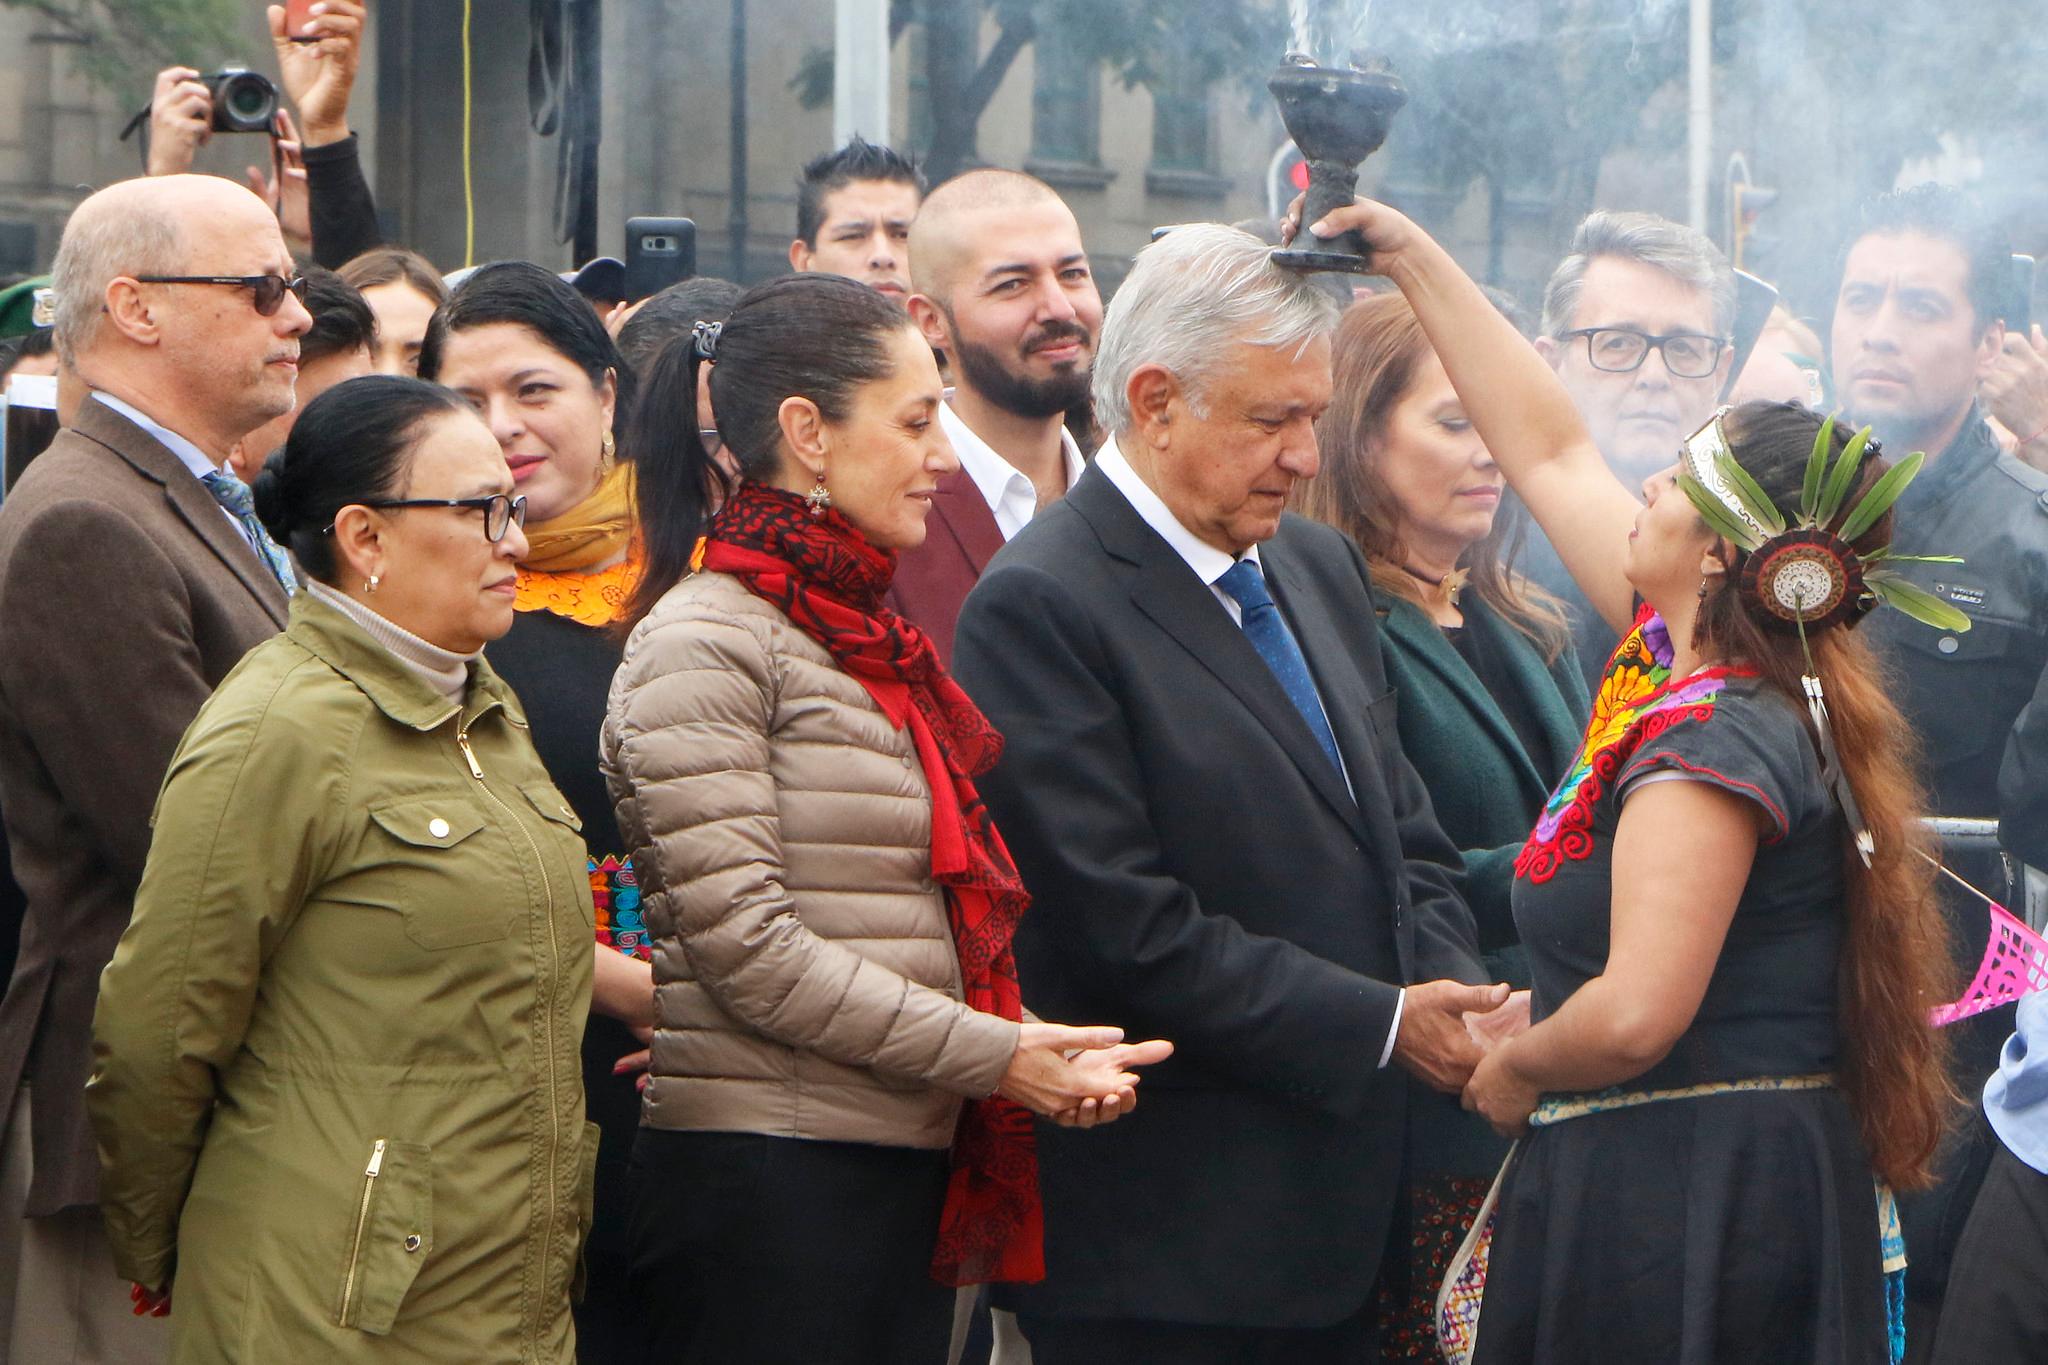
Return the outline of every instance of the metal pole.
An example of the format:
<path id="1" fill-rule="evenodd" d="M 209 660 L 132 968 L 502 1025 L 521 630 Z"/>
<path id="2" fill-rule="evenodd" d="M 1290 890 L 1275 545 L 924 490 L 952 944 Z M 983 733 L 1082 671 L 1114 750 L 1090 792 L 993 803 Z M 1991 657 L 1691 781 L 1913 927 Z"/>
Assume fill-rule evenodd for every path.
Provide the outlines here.
<path id="1" fill-rule="evenodd" d="M 747 280 L 748 195 L 747 84 L 747 25 L 746 0 L 731 0 L 729 88 L 730 112 L 730 156 L 728 222 L 730 241 L 730 278 L 740 284 Z"/>
<path id="2" fill-rule="evenodd" d="M 890 71 L 888 0 L 836 0 L 834 78 L 834 146 L 844 146 L 856 133 L 874 142 L 886 143 L 890 140 L 889 115 Z"/>
<path id="3" fill-rule="evenodd" d="M 1712 115 L 1712 0 L 1690 0 L 1689 85 L 1688 143 L 1689 147 L 1688 212 L 1690 225 L 1699 232 L 1708 232 L 1708 204 L 1711 169 Z"/>

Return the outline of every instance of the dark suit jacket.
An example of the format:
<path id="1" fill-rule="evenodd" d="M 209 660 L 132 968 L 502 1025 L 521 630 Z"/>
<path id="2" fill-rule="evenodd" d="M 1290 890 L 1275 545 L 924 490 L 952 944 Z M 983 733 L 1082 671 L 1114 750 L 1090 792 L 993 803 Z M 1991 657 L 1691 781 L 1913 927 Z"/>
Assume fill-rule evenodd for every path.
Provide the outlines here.
<path id="1" fill-rule="evenodd" d="M 1016 1307 L 1051 1316 L 1292 1327 L 1332 1324 L 1359 1310 L 1375 1281 L 1402 1173 L 1408 1080 L 1397 1067 L 1378 1068 L 1402 983 L 1449 976 L 1482 981 L 1470 916 L 1452 888 L 1459 857 L 1437 826 L 1421 784 L 1400 751 L 1364 562 L 1342 535 L 1290 516 L 1259 552 L 1276 600 L 1301 643 L 1356 791 L 1355 801 L 1266 665 L 1218 601 L 1097 467 L 1058 505 L 1041 514 L 997 556 L 965 605 L 956 640 L 956 674 L 1007 738 L 1006 754 L 980 786 L 1034 896 L 1016 941 L 1026 1003 L 1043 1018 L 1124 1025 L 1131 1036 L 1172 1038 L 1176 1057 L 1147 1074 L 1135 1116 L 1092 1133 L 1039 1126 L 1049 1279 L 1015 1295 Z"/>
<path id="2" fill-rule="evenodd" d="M 1467 632 L 1484 632 L 1544 738 L 1535 752 L 1526 747 L 1487 686 L 1422 609 L 1402 599 L 1385 602 L 1381 618 L 1388 676 L 1399 697 L 1400 739 L 1427 787 L 1442 828 L 1463 853 L 1466 870 L 1465 895 L 1476 919 L 1482 948 L 1489 951 L 1518 941 L 1508 905 L 1514 862 L 1550 794 L 1576 754 L 1586 726 L 1590 703 L 1574 651 L 1568 646 L 1553 663 L 1474 594 L 1467 593 L 1463 610 Z"/>
<path id="3" fill-rule="evenodd" d="M 936 487 L 924 543 L 902 553 L 885 603 L 930 635 L 943 662 L 951 663 L 957 617 L 965 600 L 993 556 L 1004 547 L 1004 538 L 985 499 L 967 471 L 962 467 L 943 477 Z"/>
<path id="4" fill-rule="evenodd" d="M 0 1101 L 9 1104 L 22 1077 L 34 1077 L 34 1179 L 27 1212 L 37 1216 L 96 1200 L 98 1162 L 82 1099 L 99 978 L 128 922 L 149 845 L 152 807 L 176 745 L 212 689 L 250 647 L 282 629 L 288 601 L 270 572 L 176 455 L 120 414 L 90 400 L 0 506 L 0 801 L 16 875 L 29 903 L 15 971 L 0 1006 Z"/>

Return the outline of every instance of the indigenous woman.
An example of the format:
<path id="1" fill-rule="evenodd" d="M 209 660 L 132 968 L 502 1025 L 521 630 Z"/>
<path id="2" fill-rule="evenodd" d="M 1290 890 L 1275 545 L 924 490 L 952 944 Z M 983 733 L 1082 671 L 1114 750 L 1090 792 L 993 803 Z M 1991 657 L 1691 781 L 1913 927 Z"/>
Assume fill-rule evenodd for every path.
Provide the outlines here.
<path id="1" fill-rule="evenodd" d="M 1890 507 L 1919 458 L 1891 471 L 1872 446 L 1799 407 L 1755 404 L 1715 416 L 1644 487 L 1641 505 L 1608 472 L 1555 379 L 1442 249 L 1396 212 L 1364 201 L 1334 214 L 1324 228 L 1357 227 L 1416 310 L 1479 432 L 1592 601 L 1626 637 L 1608 667 L 1579 753 L 1518 858 L 1512 908 L 1534 972 L 1533 1026 L 1485 1054 L 1464 1097 L 1503 1134 L 1529 1134 L 1502 1172 L 1484 1276 L 1447 1285 L 1446 1346 L 1479 1361 L 1559 1362 L 1588 1360 L 1882 1362 L 1897 1350 L 1882 1225 L 1892 1187 L 1923 1183 L 1951 1102 L 1929 1016 L 1949 960 L 1916 827 L 1919 808 L 1907 731 L 1853 625 L 1881 600 L 1964 627 L 1884 571 Z M 1478 1289 L 1476 1349 L 1465 1334 Z"/>
<path id="2" fill-rule="evenodd" d="M 625 1292 L 626 1169 L 640 1110 L 635 1074 L 620 1074 L 621 1060 L 645 1046 L 632 1030 L 652 1023 L 652 986 L 638 885 L 625 855 L 595 753 L 620 644 L 616 630 L 640 568 L 632 504 L 633 468 L 614 434 L 631 408 L 633 380 L 592 308 L 568 285 L 541 267 L 522 262 L 488 265 L 471 274 L 432 319 L 419 357 L 421 374 L 450 388 L 481 416 L 497 441 L 528 508 L 525 552 L 518 558 L 512 629 L 490 647 L 493 665 L 520 696 L 538 752 L 577 814 L 589 851 L 588 878 L 596 906 L 596 1011 L 584 1038 L 582 1062 L 589 1112 L 602 1131 L 585 1295 L 577 1308 L 580 1359 L 590 1365 L 630 1358 L 640 1314 Z"/>
<path id="3" fill-rule="evenodd" d="M 696 346 L 664 350 L 649 377 L 650 392 L 691 395 L 706 361 L 719 432 L 742 478 L 707 520 L 720 478 L 684 402 L 649 408 L 642 480 L 649 562 L 603 733 L 604 761 L 634 864 L 642 873 L 655 949 L 656 1022 L 651 1083 L 634 1157 L 639 1186 L 631 1233 L 634 1281 L 651 1317 L 651 1359 L 680 1363 L 936 1365 L 947 1356 L 956 1285 L 1042 1273 L 1030 1112 L 1088 1125 L 1130 1108 L 1135 1065 L 1165 1056 L 1166 1044 L 1119 1045 L 1119 1030 L 1044 1024 L 1024 1018 L 1010 942 L 1027 896 L 973 785 L 1002 742 L 944 669 L 929 639 L 881 605 L 899 550 L 921 542 L 933 486 L 958 464 L 936 419 L 942 391 L 932 353 L 901 309 L 867 287 L 834 276 L 800 273 L 750 290 L 724 325 L 702 324 Z"/>
<path id="4" fill-rule="evenodd" d="M 417 379 L 369 377 L 345 382 L 312 401 L 252 489 L 259 516 L 307 574 L 284 633 L 254 648 L 199 712 L 168 771 L 133 919 L 101 981 L 88 1100 L 102 1153 L 102 1203 L 117 1266 L 137 1282 L 138 1308 L 170 1309 L 173 1361 L 187 1363 L 515 1361 L 567 1365 L 575 1358 L 569 1300 L 587 1215 L 592 1145 L 572 1064 L 590 998 L 589 899 L 575 819 L 536 755 L 517 701 L 480 654 L 512 624 L 511 586 L 524 509 L 488 430 L 454 397 Z"/>
<path id="5" fill-rule="evenodd" d="M 1586 706 L 1585 688 L 1559 603 L 1506 567 L 1511 515 L 1502 510 L 1503 480 L 1407 301 L 1388 293 L 1354 303 L 1343 315 L 1333 344 L 1333 401 L 1317 425 L 1322 471 L 1302 486 L 1302 511 L 1352 536 L 1366 558 L 1381 609 L 1388 678 L 1398 695 L 1400 744 L 1423 778 L 1439 821 L 1465 857 L 1466 886 L 1491 978 L 1526 987 L 1529 974 L 1508 909 L 1514 862 L 1530 827 L 1575 750 Z M 1418 1089 L 1412 1097 L 1411 1246 L 1412 1284 L 1404 1302 L 1382 1308 L 1382 1357 L 1436 1361 L 1435 1287 L 1502 1162 L 1508 1144 L 1449 1097 Z"/>

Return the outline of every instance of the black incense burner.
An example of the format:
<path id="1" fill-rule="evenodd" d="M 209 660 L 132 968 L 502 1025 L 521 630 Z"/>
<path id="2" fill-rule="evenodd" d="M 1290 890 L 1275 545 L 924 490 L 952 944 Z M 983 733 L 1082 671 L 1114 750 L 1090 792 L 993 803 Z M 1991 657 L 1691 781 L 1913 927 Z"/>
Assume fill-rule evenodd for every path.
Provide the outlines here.
<path id="1" fill-rule="evenodd" d="M 1291 54 L 1269 79 L 1268 87 L 1277 102 L 1284 125 L 1308 165 L 1309 178 L 1296 247 L 1275 249 L 1274 261 L 1303 272 L 1366 273 L 1365 259 L 1369 248 L 1356 231 L 1323 240 L 1308 236 L 1306 227 L 1354 199 L 1358 166 L 1383 145 L 1392 116 L 1407 102 L 1406 88 L 1390 71 L 1321 66 L 1302 54 Z"/>

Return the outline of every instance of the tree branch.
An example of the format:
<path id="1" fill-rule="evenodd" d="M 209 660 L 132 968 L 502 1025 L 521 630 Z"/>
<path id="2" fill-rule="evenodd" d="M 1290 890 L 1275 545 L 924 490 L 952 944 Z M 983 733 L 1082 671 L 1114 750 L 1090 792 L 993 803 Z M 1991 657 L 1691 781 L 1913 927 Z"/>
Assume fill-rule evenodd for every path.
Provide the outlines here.
<path id="1" fill-rule="evenodd" d="M 1005 15 L 998 37 L 964 91 L 966 116 L 976 122 L 985 110 L 1019 54 L 1037 35 L 1037 23 L 1031 15 L 1011 11 Z"/>

